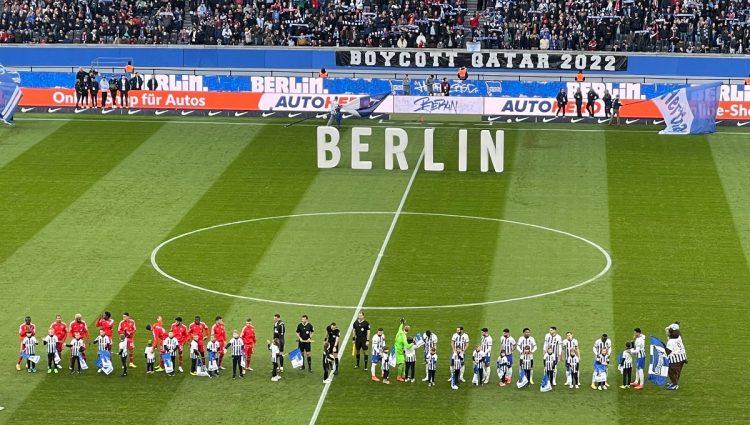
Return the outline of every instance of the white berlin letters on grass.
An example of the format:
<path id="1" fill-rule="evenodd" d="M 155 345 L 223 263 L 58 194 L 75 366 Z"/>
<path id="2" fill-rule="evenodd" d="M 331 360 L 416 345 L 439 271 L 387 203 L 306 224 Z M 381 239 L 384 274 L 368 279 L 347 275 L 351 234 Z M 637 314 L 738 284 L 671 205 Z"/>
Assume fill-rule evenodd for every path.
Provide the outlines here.
<path id="1" fill-rule="evenodd" d="M 479 147 L 479 157 L 480 171 L 500 173 L 504 171 L 504 132 L 500 130 L 495 131 L 494 139 L 490 130 L 482 130 L 480 134 Z M 411 167 L 406 156 L 406 151 L 409 144 L 409 135 L 403 128 L 386 128 L 384 134 L 384 168 L 391 171 L 397 167 L 400 170 L 407 170 Z M 341 139 L 339 130 L 335 127 L 325 126 L 319 126 L 316 131 L 317 137 L 317 166 L 321 169 L 337 168 L 342 162 L 342 156 L 340 146 Z M 350 150 L 351 152 L 350 165 L 352 169 L 363 170 L 373 169 L 372 153 L 370 155 L 370 144 L 375 142 L 367 139 L 373 134 L 371 127 L 352 127 L 351 132 Z M 446 167 L 444 162 L 435 156 L 434 128 L 426 128 L 424 132 L 423 140 L 424 158 L 423 164 L 425 171 L 444 171 Z M 464 172 L 468 171 L 469 155 L 468 130 L 460 129 L 458 133 L 458 143 L 454 145 L 458 150 L 458 158 L 457 171 Z"/>

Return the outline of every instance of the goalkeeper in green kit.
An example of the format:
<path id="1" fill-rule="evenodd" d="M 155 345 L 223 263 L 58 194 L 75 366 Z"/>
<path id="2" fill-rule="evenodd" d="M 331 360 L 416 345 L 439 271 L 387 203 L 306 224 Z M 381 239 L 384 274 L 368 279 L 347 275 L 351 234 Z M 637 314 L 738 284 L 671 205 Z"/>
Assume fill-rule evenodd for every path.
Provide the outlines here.
<path id="1" fill-rule="evenodd" d="M 405 355 L 404 351 L 407 344 L 407 334 L 410 330 L 410 327 L 404 325 L 405 319 L 401 317 L 399 328 L 394 341 L 394 346 L 396 354 L 397 381 L 401 382 L 405 382 Z"/>

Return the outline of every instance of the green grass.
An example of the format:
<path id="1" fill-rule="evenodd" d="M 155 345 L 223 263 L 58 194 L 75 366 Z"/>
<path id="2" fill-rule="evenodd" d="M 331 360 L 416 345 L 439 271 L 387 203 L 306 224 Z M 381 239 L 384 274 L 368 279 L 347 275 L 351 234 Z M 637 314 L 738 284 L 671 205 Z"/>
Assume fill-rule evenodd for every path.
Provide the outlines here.
<path id="1" fill-rule="evenodd" d="M 0 406 L 0 423 L 47 423 L 53 411 L 82 423 L 101 422 L 103 411 L 110 423 L 308 423 L 322 392 L 320 354 L 325 326 L 333 320 L 346 329 L 359 300 L 413 171 L 382 170 L 382 125 L 375 123 L 370 154 L 375 170 L 316 169 L 314 125 L 282 126 L 286 121 L 252 120 L 56 117 L 25 115 L 15 128 L 0 128 L 0 297 L 5 305 L 0 311 Z M 588 126 L 479 125 L 448 121 L 436 131 L 437 158 L 446 161 L 445 173 L 417 172 L 364 303 L 369 322 L 385 329 L 390 344 L 401 316 L 417 331 L 431 329 L 440 337 L 438 387 L 428 389 L 423 383 L 378 385 L 354 365 L 349 344 L 317 419 L 319 424 L 360 422 L 495 423 L 503 418 L 528 423 L 635 423 L 666 418 L 679 423 L 702 423 L 716 417 L 729 424 L 746 422 L 749 373 L 742 334 L 747 326 L 750 244 L 749 133 L 736 129 L 699 137 L 663 137 L 647 126 L 617 129 Z M 620 350 L 636 325 L 659 337 L 672 320 L 681 320 L 690 360 L 677 393 L 650 386 L 638 393 L 615 388 L 620 376 L 612 367 L 608 392 L 559 388 L 551 393 L 495 386 L 450 390 L 447 380 L 450 334 L 461 324 L 477 342 L 480 327 L 488 326 L 496 340 L 505 326 L 517 337 L 523 327 L 530 327 L 540 343 L 549 325 L 574 332 L 583 347 L 582 381 L 589 383 L 591 370 L 590 346 L 605 331 Z M 312 374 L 288 369 L 280 383 L 270 383 L 269 355 L 258 345 L 252 372 L 244 381 L 144 374 L 145 325 L 161 314 L 169 324 L 174 317 L 201 315 L 206 322 L 221 314 L 230 330 L 253 318 L 261 341 L 269 338 L 273 313 L 279 312 L 293 330 L 301 314 L 308 314 L 316 328 Z M 100 311 L 128 312 L 137 320 L 137 367 L 129 377 L 16 373 L 17 327 L 27 313 L 32 316 L 41 334 L 58 312 L 68 321 L 80 312 L 90 323 Z M 539 298 L 459 308 L 397 309 L 406 306 L 435 306 L 495 301 L 553 291 L 582 281 L 602 270 L 603 255 L 582 241 L 548 231 L 497 220 L 479 220 L 445 215 L 511 220 L 569 232 L 599 244 L 611 254 L 614 264 L 607 275 L 583 287 Z M 212 225 L 266 217 L 281 218 L 247 222 L 186 236 L 162 248 L 157 258 L 162 269 L 185 281 L 227 294 L 296 303 L 338 305 L 344 308 L 305 307 L 217 295 L 182 286 L 159 275 L 149 263 L 150 251 L 169 237 Z M 505 173 L 479 173 L 476 153 L 479 129 L 506 129 Z M 470 172 L 456 172 L 455 138 L 461 125 L 470 129 Z M 406 127 L 413 142 L 406 153 L 412 167 L 420 154 L 420 124 L 403 120 L 391 125 Z M 341 158 L 350 157 L 345 143 Z"/>

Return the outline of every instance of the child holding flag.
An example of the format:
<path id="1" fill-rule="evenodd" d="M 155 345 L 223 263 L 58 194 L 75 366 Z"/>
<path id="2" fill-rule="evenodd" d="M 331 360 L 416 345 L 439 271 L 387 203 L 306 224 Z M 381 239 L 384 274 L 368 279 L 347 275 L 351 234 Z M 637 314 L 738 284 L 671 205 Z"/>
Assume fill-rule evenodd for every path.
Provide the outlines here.
<path id="1" fill-rule="evenodd" d="M 212 333 L 212 334 L 206 348 L 208 355 L 208 362 L 207 367 L 209 378 L 219 374 L 219 370 L 223 356 L 223 348 L 224 342 L 218 340 L 219 335 Z M 240 360 L 241 362 L 242 355 L 240 355 Z M 233 332 L 233 337 L 236 332 Z M 241 370 L 243 365 L 240 365 Z"/>
<path id="2" fill-rule="evenodd" d="M 579 387 L 579 367 L 580 359 L 578 355 L 578 349 L 573 349 L 568 352 L 567 364 L 571 379 L 569 385 L 570 390 L 575 387 L 577 390 Z"/>
<path id="3" fill-rule="evenodd" d="M 594 382 L 595 388 L 600 391 L 606 389 L 607 375 L 607 369 L 609 362 L 609 352 L 607 348 L 602 348 L 600 352 L 596 357 L 594 365 Z"/>
<path id="4" fill-rule="evenodd" d="M 475 386 L 480 386 L 484 384 L 484 378 L 485 352 L 481 348 L 481 344 L 477 344 L 472 354 L 473 366 L 473 370 L 474 372 L 472 382 Z"/>
<path id="5" fill-rule="evenodd" d="M 455 390 L 459 389 L 460 376 L 462 368 L 463 359 L 459 351 L 453 351 L 450 362 L 451 372 L 451 389 Z"/>
<path id="6" fill-rule="evenodd" d="M 505 386 L 510 378 L 511 358 L 509 357 L 504 349 L 501 349 L 500 353 L 497 359 L 496 366 L 497 364 L 497 374 L 499 379 L 498 386 Z"/>
<path id="7" fill-rule="evenodd" d="M 557 354 L 554 348 L 551 344 L 544 354 L 543 358 L 545 374 L 546 378 L 545 380 L 549 386 L 549 390 L 551 390 L 554 380 L 557 363 Z"/>
<path id="8" fill-rule="evenodd" d="M 84 354 L 85 350 L 85 343 L 82 338 L 80 332 L 73 332 L 73 339 L 66 346 L 71 349 L 71 354 L 70 367 L 71 373 L 81 373 L 82 369 L 82 358 Z"/>
<path id="9" fill-rule="evenodd" d="M 533 365 L 533 354 L 531 350 L 531 347 L 527 345 L 523 349 L 520 355 L 519 365 L 520 371 L 518 385 L 517 383 L 518 388 L 522 388 L 528 386 L 531 382 L 532 373 Z"/>
<path id="10" fill-rule="evenodd" d="M 38 343 L 33 333 L 29 330 L 27 330 L 26 335 L 22 341 L 22 348 L 23 350 L 22 355 L 26 360 L 27 364 L 26 365 L 28 373 L 36 373 L 36 364 L 39 359 L 36 355 L 36 346 Z"/>

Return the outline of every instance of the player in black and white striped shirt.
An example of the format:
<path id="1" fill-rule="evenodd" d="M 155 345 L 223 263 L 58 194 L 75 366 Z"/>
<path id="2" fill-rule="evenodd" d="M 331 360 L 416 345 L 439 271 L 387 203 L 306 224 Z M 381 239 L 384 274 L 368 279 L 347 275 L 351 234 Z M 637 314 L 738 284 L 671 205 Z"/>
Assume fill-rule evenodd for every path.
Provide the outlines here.
<path id="1" fill-rule="evenodd" d="M 43 343 L 46 347 L 47 356 L 48 364 L 48 369 L 47 373 L 58 373 L 58 369 L 55 360 L 57 353 L 58 357 L 57 349 L 58 339 L 54 332 L 54 330 L 50 328 L 48 331 L 48 335 L 43 339 Z"/>
<path id="2" fill-rule="evenodd" d="M 506 379 L 505 383 L 507 384 L 511 382 L 512 378 L 512 368 L 514 357 L 514 353 L 516 349 L 516 340 L 510 335 L 510 331 L 507 327 L 503 330 L 503 334 L 500 340 L 500 347 L 505 353 L 507 357 L 508 361 L 508 368 L 506 376 L 505 374 Z"/>
<path id="3" fill-rule="evenodd" d="M 557 363 L 561 357 L 562 347 L 562 340 L 561 336 L 557 332 L 557 328 L 554 326 L 550 326 L 548 334 L 545 335 L 544 344 L 544 352 L 546 353 L 551 347 L 552 352 L 555 357 L 555 368 L 551 377 L 551 382 L 553 386 L 556 386 L 556 377 Z"/>
<path id="4" fill-rule="evenodd" d="M 488 384 L 491 373 L 490 369 L 492 348 L 493 344 L 493 339 L 489 332 L 488 328 L 484 327 L 482 330 L 480 342 L 481 351 L 485 354 L 485 358 L 483 364 L 483 383 Z"/>
<path id="5" fill-rule="evenodd" d="M 469 341 L 468 335 L 464 332 L 464 328 L 460 325 L 456 330 L 451 339 L 451 344 L 453 352 L 458 354 L 461 360 L 460 378 L 459 376 L 460 382 L 465 382 L 464 378 L 465 362 L 465 353 L 468 347 Z"/>
<path id="6" fill-rule="evenodd" d="M 224 349 L 231 353 L 232 359 L 232 369 L 233 373 L 232 378 L 236 379 L 238 368 L 240 378 L 244 378 L 244 372 L 242 366 L 242 358 L 244 345 L 243 340 L 239 337 L 239 333 L 235 330 L 232 335 L 233 336 L 226 345 Z"/>

